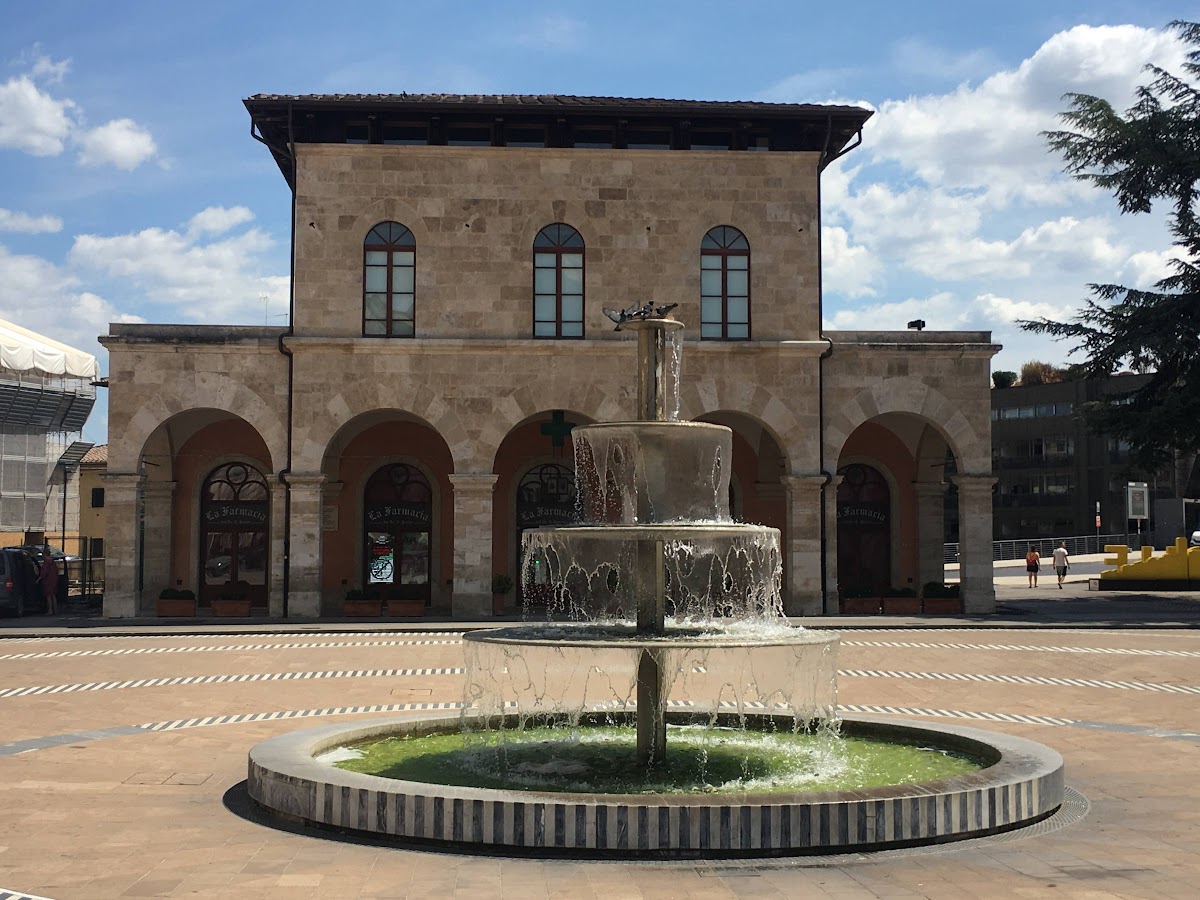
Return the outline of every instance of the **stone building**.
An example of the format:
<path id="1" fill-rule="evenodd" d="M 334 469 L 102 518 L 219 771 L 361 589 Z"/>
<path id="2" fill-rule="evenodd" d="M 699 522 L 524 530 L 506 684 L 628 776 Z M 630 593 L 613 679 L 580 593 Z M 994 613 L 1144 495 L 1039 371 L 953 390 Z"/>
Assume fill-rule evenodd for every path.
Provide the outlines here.
<path id="1" fill-rule="evenodd" d="M 992 610 L 989 358 L 998 348 L 981 332 L 828 332 L 821 328 L 820 175 L 826 164 L 859 144 L 868 111 L 854 107 L 566 97 L 404 95 L 256 96 L 247 100 L 255 137 L 273 155 L 292 193 L 294 255 L 289 326 L 276 328 L 113 324 L 102 342 L 110 351 L 107 616 L 146 615 L 164 585 L 196 588 L 202 605 L 235 581 L 269 614 L 296 617 L 338 615 L 347 589 L 367 586 L 392 600 L 419 599 L 433 615 L 490 616 L 492 574 L 517 575 L 521 530 L 569 520 L 573 512 L 572 425 L 631 418 L 636 390 L 634 346 L 601 313 L 637 302 L 678 303 L 674 315 L 687 324 L 681 416 L 728 425 L 734 432 L 732 507 L 738 518 L 782 530 L 787 610 L 800 616 L 839 611 L 839 590 L 915 586 L 942 578 L 943 473 L 948 449 L 956 461 L 963 535 L 963 591 L 969 611 Z"/>

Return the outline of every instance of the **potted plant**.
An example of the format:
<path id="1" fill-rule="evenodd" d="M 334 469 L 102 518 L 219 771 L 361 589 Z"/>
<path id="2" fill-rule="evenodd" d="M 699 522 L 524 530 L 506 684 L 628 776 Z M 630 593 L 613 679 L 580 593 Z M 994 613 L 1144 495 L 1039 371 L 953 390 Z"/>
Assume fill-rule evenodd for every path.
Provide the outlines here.
<path id="1" fill-rule="evenodd" d="M 513 590 L 514 582 L 507 574 L 497 573 L 493 575 L 491 587 L 492 591 L 492 609 L 494 615 L 505 614 L 507 605 L 506 596 Z"/>
<path id="2" fill-rule="evenodd" d="M 357 589 L 348 590 L 343 601 L 343 614 L 347 616 L 370 616 L 377 617 L 382 615 L 382 602 L 377 592 Z"/>
<path id="3" fill-rule="evenodd" d="M 922 609 L 924 613 L 942 615 L 963 613 L 963 606 L 959 584 L 946 584 L 939 582 L 929 582 L 924 585 L 923 592 Z"/>
<path id="4" fill-rule="evenodd" d="M 161 590 L 156 601 L 156 615 L 160 617 L 188 617 L 195 616 L 196 612 L 195 594 L 191 590 L 167 587 Z"/>
<path id="5" fill-rule="evenodd" d="M 909 588 L 890 588 L 884 592 L 882 599 L 883 614 L 898 615 L 912 615 L 921 613 L 921 601 L 916 590 Z"/>
<path id="6" fill-rule="evenodd" d="M 878 615 L 881 611 L 881 600 L 878 595 L 862 589 L 848 589 L 840 593 L 840 605 L 842 614 L 861 614 Z"/>
<path id="7" fill-rule="evenodd" d="M 212 614 L 217 617 L 248 617 L 251 612 L 251 601 L 246 590 L 239 585 L 224 591 L 211 601 Z"/>

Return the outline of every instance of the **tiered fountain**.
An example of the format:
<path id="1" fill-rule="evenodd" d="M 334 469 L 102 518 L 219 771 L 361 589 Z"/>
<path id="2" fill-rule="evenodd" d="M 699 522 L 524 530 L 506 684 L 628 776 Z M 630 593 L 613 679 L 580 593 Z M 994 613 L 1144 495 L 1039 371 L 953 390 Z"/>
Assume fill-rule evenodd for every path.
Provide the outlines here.
<path id="1" fill-rule="evenodd" d="M 552 585 L 551 615 L 574 624 L 481 630 L 467 634 L 469 706 L 482 712 L 484 724 L 502 714 L 516 714 L 521 723 L 549 718 L 574 724 L 583 711 L 636 708 L 637 760 L 644 766 L 665 761 L 667 700 L 673 694 L 678 705 L 707 715 L 711 725 L 723 708 L 741 714 L 774 706 L 792 713 L 794 729 L 833 719 L 836 703 L 836 633 L 789 627 L 783 617 L 778 529 L 732 522 L 728 505 L 733 433 L 726 426 L 678 420 L 682 323 L 644 308 L 618 326 L 638 333 L 638 421 L 578 427 L 572 431 L 582 525 L 525 532 L 523 549 L 525 581 Z"/>
<path id="2" fill-rule="evenodd" d="M 782 612 L 779 531 L 731 521 L 728 506 L 732 432 L 723 426 L 679 421 L 680 323 L 649 306 L 621 313 L 619 325 L 638 334 L 638 421 L 579 427 L 573 433 L 583 524 L 525 533 L 525 578 L 550 587 L 552 623 L 470 631 L 464 635 L 467 676 L 463 711 L 312 729 L 264 741 L 250 752 L 248 786 L 254 800 L 271 811 L 313 824 L 419 843 L 616 855 L 751 855 L 824 852 L 956 839 L 1014 828 L 1053 814 L 1063 799 L 1062 758 L 1039 744 L 962 728 L 836 717 L 836 633 L 790 627 Z M 972 758 L 976 772 L 912 784 L 867 779 L 824 790 L 803 787 L 808 773 L 765 771 L 757 760 L 733 766 L 745 777 L 715 784 L 711 763 L 732 744 L 766 744 L 770 761 L 797 756 L 812 767 L 817 756 L 794 753 L 790 742 L 814 732 L 826 748 L 842 739 Z M 389 778 L 334 767 L 368 743 L 401 748 L 407 761 L 381 769 Z M 680 782 L 670 764 L 680 752 L 668 726 L 679 726 L 690 746 L 700 732 L 699 769 Z M 626 760 L 613 733 L 635 725 L 635 753 Z M 593 784 L 595 769 L 622 769 L 613 788 Z"/>

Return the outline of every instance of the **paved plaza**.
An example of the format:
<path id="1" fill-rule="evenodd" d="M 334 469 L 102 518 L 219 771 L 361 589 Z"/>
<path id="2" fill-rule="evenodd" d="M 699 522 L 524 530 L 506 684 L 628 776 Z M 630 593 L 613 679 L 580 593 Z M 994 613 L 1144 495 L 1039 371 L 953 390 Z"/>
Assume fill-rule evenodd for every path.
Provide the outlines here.
<path id="1" fill-rule="evenodd" d="M 478 857 L 404 849 L 267 826 L 248 807 L 243 790 L 247 750 L 260 740 L 298 728 L 457 702 L 462 690 L 461 622 L 176 627 L 131 625 L 69 617 L 0 624 L 0 807 L 0 898 L 210 897 L 215 898 L 483 898 L 854 897 L 1193 898 L 1200 889 L 1200 726 L 1200 601 L 1190 595 L 1112 595 L 1087 591 L 1079 580 L 1058 591 L 1049 578 L 1036 591 L 997 577 L 1000 615 L 989 619 L 839 618 L 817 623 L 841 631 L 839 700 L 848 713 L 869 712 L 974 726 L 1033 739 L 1057 749 L 1066 759 L 1070 809 L 1028 832 L 939 847 L 866 855 L 750 861 L 627 862 Z"/>

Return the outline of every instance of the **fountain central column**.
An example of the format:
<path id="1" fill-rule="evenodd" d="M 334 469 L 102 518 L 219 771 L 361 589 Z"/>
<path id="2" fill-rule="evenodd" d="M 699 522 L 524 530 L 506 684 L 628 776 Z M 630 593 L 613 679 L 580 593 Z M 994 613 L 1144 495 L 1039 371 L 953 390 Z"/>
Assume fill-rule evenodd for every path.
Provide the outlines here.
<path id="1" fill-rule="evenodd" d="M 638 332 L 638 370 L 637 421 L 660 422 L 677 420 L 679 412 L 680 331 L 683 323 L 668 318 L 649 318 L 627 323 L 622 327 Z M 640 650 L 636 682 L 637 758 L 644 765 L 665 761 L 666 747 L 664 676 L 665 650 L 647 647 Z M 636 631 L 639 636 L 659 636 L 665 630 L 665 569 L 662 540 L 638 541 L 636 567 L 634 572 L 637 607 Z M 643 497 L 637 511 L 639 522 L 654 522 L 652 509 L 642 507 Z"/>

